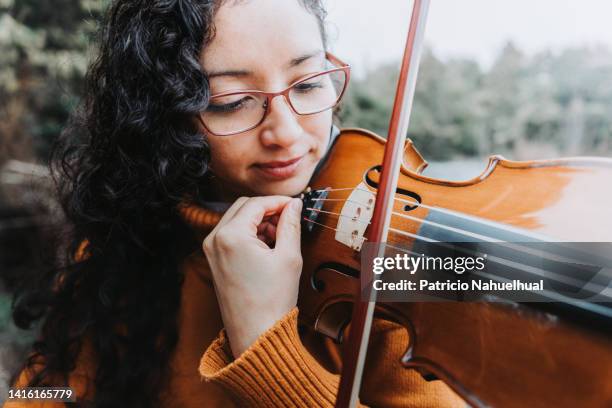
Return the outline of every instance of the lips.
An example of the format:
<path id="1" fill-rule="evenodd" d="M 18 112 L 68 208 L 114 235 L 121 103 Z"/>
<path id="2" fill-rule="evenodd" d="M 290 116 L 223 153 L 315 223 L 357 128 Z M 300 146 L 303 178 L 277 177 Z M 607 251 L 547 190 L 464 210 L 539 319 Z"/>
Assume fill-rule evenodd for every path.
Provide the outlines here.
<path id="1" fill-rule="evenodd" d="M 296 174 L 300 164 L 305 155 L 288 160 L 284 161 L 273 161 L 262 163 L 255 164 L 255 168 L 268 178 L 277 179 L 286 179 L 291 177 Z"/>

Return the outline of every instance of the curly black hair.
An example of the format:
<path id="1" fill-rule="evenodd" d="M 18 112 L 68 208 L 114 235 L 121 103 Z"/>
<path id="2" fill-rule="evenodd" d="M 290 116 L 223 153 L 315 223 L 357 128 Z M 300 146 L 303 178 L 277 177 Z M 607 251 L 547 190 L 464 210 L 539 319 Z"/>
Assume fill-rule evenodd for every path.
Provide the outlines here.
<path id="1" fill-rule="evenodd" d="M 16 292 L 13 304 L 13 318 L 18 327 L 27 328 L 40 323 L 42 331 L 23 367 L 36 367 L 29 386 L 67 384 L 69 373 L 74 370 L 85 338 L 90 342 L 96 359 L 93 401 L 79 401 L 79 406 L 106 407 L 151 407 L 161 405 L 159 392 L 168 374 L 168 363 L 177 343 L 177 316 L 183 279 L 179 266 L 181 260 L 201 245 L 177 214 L 176 207 L 187 195 L 197 201 L 204 197 L 210 153 L 205 139 L 198 129 L 195 118 L 208 104 L 209 84 L 200 64 L 201 51 L 214 37 L 214 14 L 225 0 L 117 0 L 111 4 L 100 27 L 97 40 L 99 48 L 86 76 L 84 98 L 53 149 L 50 166 L 70 232 L 62 247 L 60 264 L 38 275 Z M 325 44 L 325 11 L 320 0 L 298 0 L 318 21 Z"/>

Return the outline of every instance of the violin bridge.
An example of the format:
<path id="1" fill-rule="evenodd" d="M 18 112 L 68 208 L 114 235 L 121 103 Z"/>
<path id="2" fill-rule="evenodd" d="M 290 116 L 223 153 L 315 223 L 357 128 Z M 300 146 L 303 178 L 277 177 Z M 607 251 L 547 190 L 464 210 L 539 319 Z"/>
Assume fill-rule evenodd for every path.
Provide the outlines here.
<path id="1" fill-rule="evenodd" d="M 364 233 L 367 228 L 373 215 L 375 199 L 375 194 L 369 190 L 366 184 L 362 182 L 353 190 L 345 202 L 343 206 L 340 214 L 336 230 L 335 239 L 355 250 L 359 252 L 365 240 Z"/>

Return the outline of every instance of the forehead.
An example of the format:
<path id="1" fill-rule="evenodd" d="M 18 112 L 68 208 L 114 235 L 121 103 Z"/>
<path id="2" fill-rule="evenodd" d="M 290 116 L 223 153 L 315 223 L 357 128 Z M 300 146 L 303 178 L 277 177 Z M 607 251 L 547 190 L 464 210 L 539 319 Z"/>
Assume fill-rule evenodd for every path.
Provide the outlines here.
<path id="1" fill-rule="evenodd" d="M 224 3 L 217 12 L 214 20 L 215 28 L 215 37 L 202 52 L 202 65 L 207 72 L 225 69 L 250 69 L 255 70 L 259 68 L 284 66 L 298 55 L 324 49 L 317 18 L 300 5 L 299 0 L 248 0 L 239 2 L 229 1 Z"/>

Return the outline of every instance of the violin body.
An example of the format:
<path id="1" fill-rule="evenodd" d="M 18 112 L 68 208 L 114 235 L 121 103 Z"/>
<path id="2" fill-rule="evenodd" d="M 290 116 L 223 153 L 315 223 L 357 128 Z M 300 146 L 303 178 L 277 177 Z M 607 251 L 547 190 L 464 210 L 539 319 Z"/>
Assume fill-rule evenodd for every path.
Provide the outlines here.
<path id="1" fill-rule="evenodd" d="M 582 324 L 588 315 L 557 314 L 529 303 L 437 302 L 378 302 L 375 317 L 395 321 L 408 331 L 410 340 L 401 363 L 408 369 L 416 369 L 427 379 L 441 379 L 473 406 L 534 407 L 567 406 L 599 406 L 612 404 L 612 339 L 603 327 L 609 320 L 590 325 Z M 423 220 L 434 220 L 431 207 L 442 208 L 491 222 L 493 234 L 497 225 L 508 226 L 510 231 L 522 231 L 566 241 L 612 242 L 612 192 L 608 187 L 612 178 L 612 159 L 585 158 L 516 162 L 493 156 L 482 174 L 470 180 L 459 182 L 435 179 L 420 175 L 427 164 L 411 143 L 407 140 L 396 193 L 395 212 L 407 214 L 409 218 L 393 217 L 392 226 L 410 235 L 389 235 L 388 242 L 408 246 L 412 244 L 410 236 L 423 234 Z M 337 241 L 333 230 L 345 202 L 330 200 L 325 202 L 312 231 L 303 233 L 302 246 L 304 265 L 298 303 L 301 323 L 341 342 L 351 318 L 352 305 L 360 299 L 360 252 Z M 323 165 L 309 185 L 314 189 L 351 187 L 363 182 L 372 190 L 376 190 L 385 140 L 369 131 L 347 128 L 338 136 Z M 487 222 L 461 226 L 475 234 L 490 233 Z M 435 223 L 451 221 L 438 214 Z M 453 240 L 452 234 L 438 236 L 440 240 Z M 347 197 L 343 195 L 331 192 L 329 197 Z"/>

